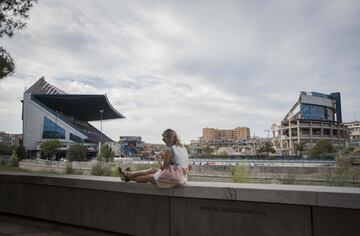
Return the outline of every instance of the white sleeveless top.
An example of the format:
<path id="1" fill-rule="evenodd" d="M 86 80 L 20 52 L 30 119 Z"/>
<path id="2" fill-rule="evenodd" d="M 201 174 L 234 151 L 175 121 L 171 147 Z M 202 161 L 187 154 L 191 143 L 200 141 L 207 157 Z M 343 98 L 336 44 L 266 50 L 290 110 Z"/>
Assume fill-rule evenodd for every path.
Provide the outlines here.
<path id="1" fill-rule="evenodd" d="M 183 168 L 188 168 L 189 164 L 189 155 L 186 148 L 183 146 L 184 147 L 173 145 L 171 148 L 173 151 L 175 158 L 174 156 L 175 161 L 178 166 L 178 167 Z"/>

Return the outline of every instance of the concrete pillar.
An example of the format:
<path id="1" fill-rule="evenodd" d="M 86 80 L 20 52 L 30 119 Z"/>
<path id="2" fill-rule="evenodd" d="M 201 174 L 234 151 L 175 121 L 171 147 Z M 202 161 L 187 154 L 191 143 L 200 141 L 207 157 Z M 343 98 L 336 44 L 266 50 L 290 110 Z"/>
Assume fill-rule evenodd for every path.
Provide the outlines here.
<path id="1" fill-rule="evenodd" d="M 297 141 L 299 145 L 300 143 L 300 122 L 301 121 L 297 120 Z"/>
<path id="2" fill-rule="evenodd" d="M 289 151 L 290 153 L 293 146 L 292 143 L 292 138 L 291 127 L 291 123 L 289 120 L 288 122 L 289 128 L 288 126 L 289 132 L 289 149 L 290 149 Z"/>
<path id="3" fill-rule="evenodd" d="M 319 123 L 321 124 L 321 137 L 323 140 L 324 136 L 324 131 L 323 122 Z"/>
<path id="4" fill-rule="evenodd" d="M 311 146 L 313 144 L 313 140 L 312 136 L 313 134 L 312 125 L 312 121 L 310 121 L 310 140 Z"/>
<path id="5" fill-rule="evenodd" d="M 330 124 L 331 128 L 330 126 L 330 132 L 331 142 L 333 145 L 333 130 L 334 126 L 333 128 L 333 123 Z"/>
<path id="6" fill-rule="evenodd" d="M 283 150 L 283 127 L 281 123 L 280 125 L 280 151 L 282 154 Z"/>

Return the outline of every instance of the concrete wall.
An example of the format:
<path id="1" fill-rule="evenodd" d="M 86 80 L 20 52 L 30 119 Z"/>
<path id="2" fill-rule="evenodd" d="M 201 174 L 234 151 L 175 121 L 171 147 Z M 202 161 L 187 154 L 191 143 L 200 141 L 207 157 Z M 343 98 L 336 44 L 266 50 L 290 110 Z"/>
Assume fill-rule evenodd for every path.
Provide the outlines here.
<path id="1" fill-rule="evenodd" d="M 216 183 L 208 183 L 190 182 L 186 186 L 173 189 L 159 189 L 151 184 L 124 183 L 112 177 L 72 176 L 49 175 L 29 173 L 0 173 L 0 212 L 8 213 L 76 225 L 132 235 L 287 235 L 360 235 L 360 225 L 358 221 L 360 217 L 360 188 L 348 188 L 305 186 L 246 184 Z"/>

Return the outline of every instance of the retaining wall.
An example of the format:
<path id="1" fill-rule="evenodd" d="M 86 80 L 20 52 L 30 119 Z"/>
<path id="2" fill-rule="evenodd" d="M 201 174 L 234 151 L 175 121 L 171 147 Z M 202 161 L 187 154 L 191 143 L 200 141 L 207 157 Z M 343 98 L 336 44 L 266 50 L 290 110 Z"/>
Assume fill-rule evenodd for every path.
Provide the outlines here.
<path id="1" fill-rule="evenodd" d="M 189 182 L 186 186 L 172 189 L 160 189 L 151 184 L 124 183 L 113 177 L 75 176 L 65 176 L 28 173 L 8 173 L 0 173 L 0 212 L 8 213 L 98 229 L 132 235 L 272 235 L 283 236 L 294 235 L 360 235 L 360 188 L 349 188 L 305 186 L 248 184 Z"/>

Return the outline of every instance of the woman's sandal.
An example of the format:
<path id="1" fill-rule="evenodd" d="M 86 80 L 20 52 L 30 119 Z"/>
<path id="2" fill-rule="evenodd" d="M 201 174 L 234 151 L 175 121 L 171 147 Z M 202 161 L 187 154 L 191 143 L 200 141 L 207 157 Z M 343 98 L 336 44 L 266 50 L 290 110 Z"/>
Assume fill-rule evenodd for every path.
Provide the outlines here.
<path id="1" fill-rule="evenodd" d="M 128 182 L 130 181 L 129 176 L 128 178 L 127 173 L 123 172 L 121 168 L 122 167 L 118 167 L 119 175 L 120 173 L 120 178 L 125 181 Z"/>

